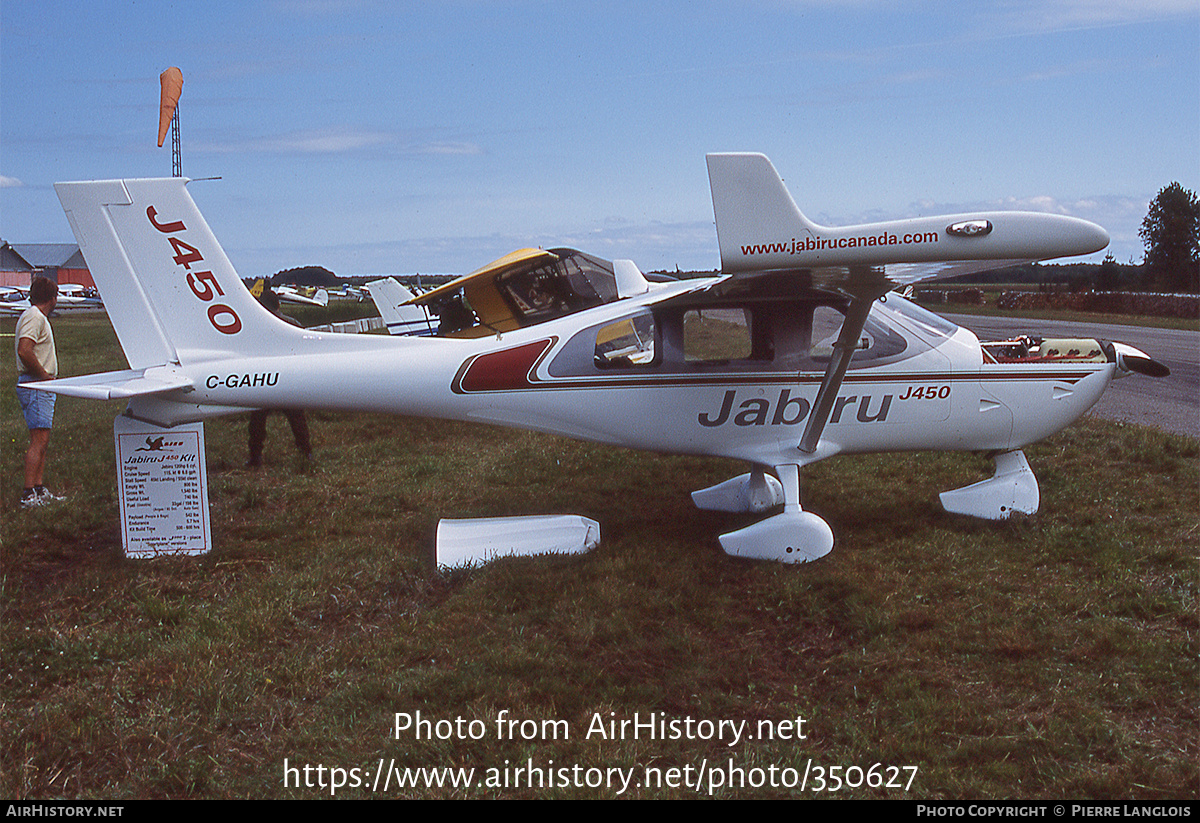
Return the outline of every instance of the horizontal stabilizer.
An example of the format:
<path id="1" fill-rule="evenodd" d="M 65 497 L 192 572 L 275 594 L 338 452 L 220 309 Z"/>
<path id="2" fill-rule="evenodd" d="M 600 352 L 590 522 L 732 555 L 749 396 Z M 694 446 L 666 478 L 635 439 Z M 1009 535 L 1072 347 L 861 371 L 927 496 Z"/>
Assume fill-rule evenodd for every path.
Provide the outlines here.
<path id="1" fill-rule="evenodd" d="M 195 389 L 192 380 L 168 367 L 154 367 L 140 370 L 129 370 L 101 373 L 27 384 L 31 388 L 77 397 L 102 400 L 125 399 L 174 391 Z"/>

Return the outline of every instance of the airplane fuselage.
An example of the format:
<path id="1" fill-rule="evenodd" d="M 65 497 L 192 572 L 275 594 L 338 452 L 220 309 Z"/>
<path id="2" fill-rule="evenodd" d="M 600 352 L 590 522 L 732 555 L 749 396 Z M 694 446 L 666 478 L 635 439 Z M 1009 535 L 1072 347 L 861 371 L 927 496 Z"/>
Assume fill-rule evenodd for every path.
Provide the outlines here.
<path id="1" fill-rule="evenodd" d="M 987 363 L 977 337 L 963 328 L 937 338 L 890 315 L 892 328 L 925 344 L 918 353 L 889 364 L 850 369 L 836 397 L 820 447 L 810 455 L 796 448 L 817 397 L 823 372 L 782 369 L 773 364 L 670 362 L 665 355 L 639 368 L 603 370 L 591 362 L 596 331 L 637 313 L 641 306 L 627 303 L 606 306 L 534 327 L 476 339 L 409 338 L 305 332 L 297 341 L 295 355 L 213 360 L 178 366 L 196 388 L 163 396 L 169 403 L 146 406 L 153 423 L 172 424 L 244 408 L 312 408 L 372 411 L 490 423 L 651 450 L 739 458 L 763 465 L 804 464 L 838 453 L 914 450 L 1013 450 L 1052 434 L 1078 418 L 1097 400 L 1114 374 L 1114 363 L 1041 363 L 1034 365 Z"/>

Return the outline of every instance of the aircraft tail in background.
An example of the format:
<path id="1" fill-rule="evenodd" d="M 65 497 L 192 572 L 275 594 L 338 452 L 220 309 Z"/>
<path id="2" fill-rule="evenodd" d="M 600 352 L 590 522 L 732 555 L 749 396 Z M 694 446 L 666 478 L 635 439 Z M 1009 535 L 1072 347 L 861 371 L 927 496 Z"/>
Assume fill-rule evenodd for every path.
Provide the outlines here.
<path id="1" fill-rule="evenodd" d="M 431 319 L 424 306 L 404 305 L 414 297 L 413 293 L 394 278 L 389 277 L 367 283 L 366 287 L 382 317 L 390 334 L 412 336 L 430 336 L 436 333 L 436 324 Z"/>

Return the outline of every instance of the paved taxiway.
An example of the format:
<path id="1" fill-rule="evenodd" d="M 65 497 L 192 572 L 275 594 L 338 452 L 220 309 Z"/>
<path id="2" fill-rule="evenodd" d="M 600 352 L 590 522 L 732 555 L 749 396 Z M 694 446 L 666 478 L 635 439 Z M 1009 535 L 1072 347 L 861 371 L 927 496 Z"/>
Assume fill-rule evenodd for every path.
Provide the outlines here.
<path id="1" fill-rule="evenodd" d="M 984 341 L 1006 339 L 1022 334 L 1034 336 L 1094 338 L 1122 342 L 1139 349 L 1171 369 L 1169 377 L 1157 379 L 1134 375 L 1114 381 L 1090 413 L 1106 419 L 1126 421 L 1155 427 L 1164 431 L 1200 438 L 1200 332 L 1135 326 L 1082 322 L 952 314 L 937 312 L 949 320 L 974 332 Z"/>

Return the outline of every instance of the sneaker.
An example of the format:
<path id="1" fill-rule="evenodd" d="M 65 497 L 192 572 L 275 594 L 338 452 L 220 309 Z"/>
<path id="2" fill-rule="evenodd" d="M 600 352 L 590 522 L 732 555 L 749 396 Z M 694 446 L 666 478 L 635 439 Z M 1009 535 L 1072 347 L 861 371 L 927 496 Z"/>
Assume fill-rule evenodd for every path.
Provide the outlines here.
<path id="1" fill-rule="evenodd" d="M 47 501 L 40 495 L 36 489 L 27 489 L 23 492 L 20 503 L 22 508 L 31 508 L 44 505 Z"/>
<path id="2" fill-rule="evenodd" d="M 45 486 L 37 486 L 34 490 L 43 503 L 60 502 L 66 500 L 65 496 L 56 494 L 47 489 Z"/>

